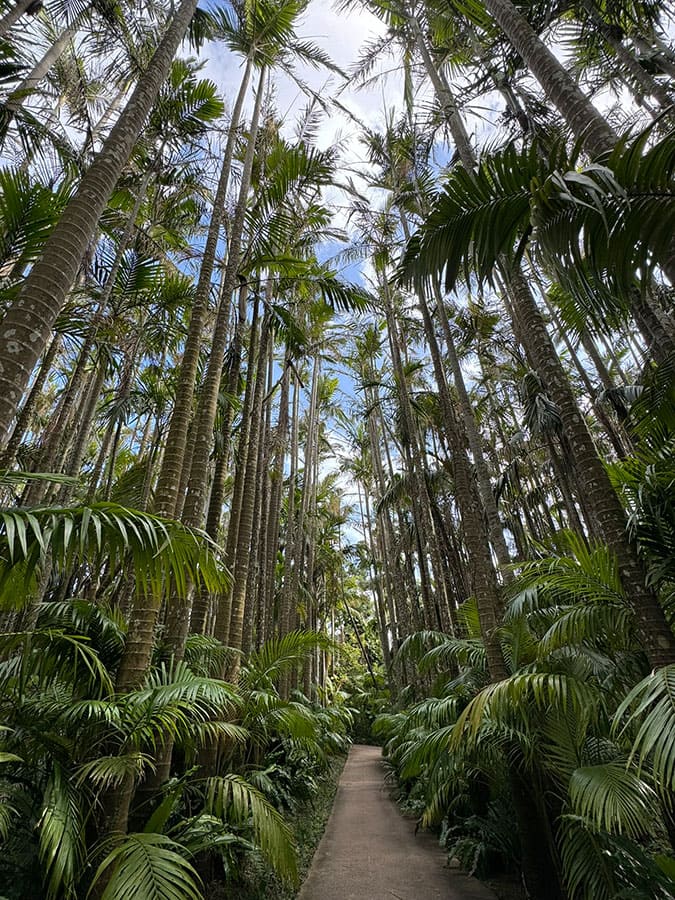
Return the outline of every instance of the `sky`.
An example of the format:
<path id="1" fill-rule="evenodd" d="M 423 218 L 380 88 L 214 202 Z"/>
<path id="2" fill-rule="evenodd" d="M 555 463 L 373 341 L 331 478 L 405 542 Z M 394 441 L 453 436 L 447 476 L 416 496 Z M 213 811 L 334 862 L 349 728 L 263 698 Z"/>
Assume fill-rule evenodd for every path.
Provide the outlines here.
<path id="1" fill-rule="evenodd" d="M 339 13 L 327 0 L 312 0 L 298 24 L 297 31 L 299 39 L 315 42 L 341 69 L 348 70 L 356 62 L 361 48 L 367 40 L 384 33 L 385 25 L 369 12 L 357 9 Z M 395 104 L 401 94 L 401 81 L 394 75 L 387 78 L 386 83 L 358 91 L 348 88 L 341 93 L 340 100 L 358 120 L 372 126 L 384 121 L 382 110 L 385 98 L 388 105 Z M 359 163 L 362 156 L 356 138 L 357 124 L 335 109 L 329 116 L 324 117 L 319 129 L 318 144 L 322 150 L 340 140 L 346 144 L 345 156 L 346 164 Z M 228 101 L 232 101 L 238 88 L 241 73 L 240 60 L 221 45 L 213 45 L 208 52 L 210 57 L 203 73 L 215 81 Z M 277 73 L 274 80 L 277 107 L 290 136 L 299 115 L 308 103 L 307 99 L 297 85 L 283 73 Z M 323 68 L 315 69 L 308 66 L 299 66 L 298 71 L 301 78 L 323 98 L 335 93 L 341 85 L 340 76 Z"/>

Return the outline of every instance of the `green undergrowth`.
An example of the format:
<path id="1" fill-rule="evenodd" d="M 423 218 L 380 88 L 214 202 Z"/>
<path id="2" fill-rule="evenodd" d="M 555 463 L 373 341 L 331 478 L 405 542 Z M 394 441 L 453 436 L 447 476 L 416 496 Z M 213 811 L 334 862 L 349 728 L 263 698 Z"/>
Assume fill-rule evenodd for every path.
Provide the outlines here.
<path id="1" fill-rule="evenodd" d="M 284 815 L 293 831 L 298 851 L 299 886 L 304 881 L 331 812 L 339 780 L 347 757 L 340 755 L 330 758 L 311 798 L 301 803 L 291 812 Z M 251 853 L 240 879 L 223 884 L 211 884 L 205 894 L 211 900 L 294 900 L 299 889 L 280 881 L 259 853 Z"/>

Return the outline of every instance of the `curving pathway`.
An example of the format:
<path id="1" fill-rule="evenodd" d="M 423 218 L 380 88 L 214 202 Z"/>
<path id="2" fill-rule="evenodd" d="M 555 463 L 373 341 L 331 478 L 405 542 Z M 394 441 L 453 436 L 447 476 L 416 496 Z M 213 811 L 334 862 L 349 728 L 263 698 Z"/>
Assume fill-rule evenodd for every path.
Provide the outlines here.
<path id="1" fill-rule="evenodd" d="M 385 785 L 380 747 L 356 745 L 351 748 L 340 782 L 326 830 L 316 852 L 307 878 L 297 900 L 428 900 L 495 900 L 495 895 L 478 881 L 445 866 L 445 855 L 432 836 L 414 832 L 415 823 L 403 817 L 389 798 Z"/>

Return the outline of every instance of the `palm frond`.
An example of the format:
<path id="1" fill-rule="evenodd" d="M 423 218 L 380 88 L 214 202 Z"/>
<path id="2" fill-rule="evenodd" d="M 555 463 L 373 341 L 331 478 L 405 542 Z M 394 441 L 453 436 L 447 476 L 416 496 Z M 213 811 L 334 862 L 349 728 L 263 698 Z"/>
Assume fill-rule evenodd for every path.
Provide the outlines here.
<path id="1" fill-rule="evenodd" d="M 158 900 L 202 900 L 201 884 L 197 873 L 184 856 L 185 849 L 165 835 L 153 833 L 139 833 L 129 835 L 106 856 L 96 872 L 88 897 L 104 873 L 108 873 L 109 879 L 102 895 L 102 900 L 135 900 L 139 897 L 154 898 Z"/>
<path id="2" fill-rule="evenodd" d="M 598 829 L 639 838 L 652 828 L 655 820 L 659 816 L 657 795 L 652 788 L 622 762 L 615 761 L 600 765 L 578 768 L 572 772 L 569 784 L 569 798 L 574 813 L 591 823 Z"/>
<path id="3" fill-rule="evenodd" d="M 43 810 L 38 824 L 40 856 L 45 873 L 46 900 L 55 900 L 62 897 L 74 899 L 76 880 L 79 874 L 84 852 L 84 812 L 82 808 L 83 797 L 56 761 L 45 792 Z"/>
<path id="4" fill-rule="evenodd" d="M 675 785 L 675 743 L 672 739 L 675 729 L 675 664 L 655 671 L 638 683 L 628 694 L 617 710 L 614 721 L 614 730 L 620 735 L 630 736 L 632 741 L 630 760 L 636 760 L 640 766 L 650 765 L 659 784 L 671 791 Z"/>
<path id="5" fill-rule="evenodd" d="M 223 587 L 226 579 L 223 568 L 218 565 L 212 545 L 206 537 L 176 522 L 109 503 L 97 503 L 79 507 L 0 510 L 0 586 L 5 585 L 15 566 L 24 565 L 23 578 L 27 585 L 49 552 L 54 565 L 67 568 L 77 561 L 100 563 L 105 557 L 113 570 L 129 556 L 133 562 L 137 587 L 140 591 L 160 596 L 171 578 L 180 594 L 186 593 L 188 578 L 212 591 Z"/>
<path id="6" fill-rule="evenodd" d="M 261 793 L 245 780 L 242 776 L 233 774 L 208 779 L 206 787 L 206 811 L 217 816 L 227 822 L 243 824 L 250 822 L 257 844 L 281 876 L 293 882 L 297 881 L 297 867 L 294 843 L 290 829 L 280 814 Z"/>
<path id="7" fill-rule="evenodd" d="M 299 665 L 316 649 L 330 650 L 333 646 L 332 641 L 324 634 L 318 632 L 295 630 L 281 637 L 270 638 L 259 650 L 253 651 L 249 656 L 241 676 L 247 685 L 262 683 L 270 684 L 276 678 Z"/>

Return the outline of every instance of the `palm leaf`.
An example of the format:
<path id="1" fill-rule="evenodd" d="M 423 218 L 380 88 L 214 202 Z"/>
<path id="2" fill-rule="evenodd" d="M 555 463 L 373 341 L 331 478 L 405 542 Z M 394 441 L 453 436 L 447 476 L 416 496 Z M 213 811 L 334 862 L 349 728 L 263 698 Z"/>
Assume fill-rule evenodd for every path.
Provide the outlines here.
<path id="1" fill-rule="evenodd" d="M 280 875 L 292 882 L 297 882 L 297 868 L 295 848 L 291 831 L 279 813 L 264 796 L 241 776 L 233 774 L 208 779 L 206 789 L 206 812 L 217 816 L 227 822 L 244 824 L 250 821 L 257 844 Z"/>
<path id="2" fill-rule="evenodd" d="M 70 781 L 58 763 L 54 763 L 52 774 L 45 792 L 43 809 L 38 825 L 40 858 L 45 871 L 46 900 L 75 897 L 75 883 L 78 876 L 84 853 L 84 813 L 82 807 L 83 796 Z"/>
<path id="3" fill-rule="evenodd" d="M 637 684 L 626 697 L 617 710 L 613 725 L 615 732 L 632 736 L 631 761 L 636 759 L 641 767 L 650 763 L 656 780 L 664 789 L 671 790 L 675 789 L 675 742 L 672 738 L 675 733 L 675 665 L 670 665 L 652 673 Z"/>
<path id="4" fill-rule="evenodd" d="M 658 815 L 658 800 L 654 791 L 634 771 L 617 760 L 600 765 L 578 768 L 572 772 L 569 784 L 570 803 L 575 814 L 592 823 L 595 828 L 620 834 L 624 833 L 637 838 L 649 831 Z"/>
<path id="5" fill-rule="evenodd" d="M 164 834 L 129 834 L 123 842 L 109 853 L 100 865 L 94 877 L 88 897 L 104 873 L 109 873 L 109 879 L 100 900 L 136 900 L 141 897 L 151 900 L 201 900 L 200 880 L 197 873 L 184 857 L 184 849 Z"/>
<path id="6" fill-rule="evenodd" d="M 189 579 L 211 591 L 223 588 L 226 578 L 214 555 L 213 546 L 205 536 L 176 522 L 109 503 L 98 503 L 74 508 L 53 508 L 0 510 L 0 589 L 5 585 L 16 565 L 24 564 L 23 578 L 27 584 L 49 551 L 54 565 L 67 569 L 77 561 L 87 561 L 100 565 L 105 557 L 112 571 L 130 556 L 133 562 L 137 588 L 141 592 L 161 596 L 169 580 L 173 578 L 178 594 L 185 594 Z"/>

